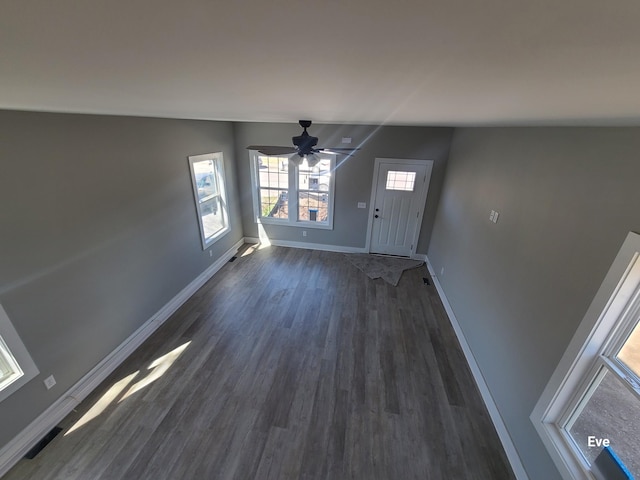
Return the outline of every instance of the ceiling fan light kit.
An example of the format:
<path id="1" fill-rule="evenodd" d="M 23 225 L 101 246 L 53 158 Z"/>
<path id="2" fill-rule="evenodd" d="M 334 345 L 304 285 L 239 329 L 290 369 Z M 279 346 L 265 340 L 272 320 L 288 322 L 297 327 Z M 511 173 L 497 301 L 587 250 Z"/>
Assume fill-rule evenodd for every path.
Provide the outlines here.
<path id="1" fill-rule="evenodd" d="M 292 137 L 293 147 L 257 145 L 251 145 L 246 148 L 250 150 L 255 150 L 267 156 L 273 156 L 290 155 L 289 161 L 299 167 L 305 160 L 309 167 L 312 168 L 317 165 L 321 158 L 319 154 L 351 154 L 359 148 L 316 148 L 318 141 L 318 137 L 311 136 L 307 131 L 313 122 L 309 120 L 299 120 L 299 125 L 304 129 L 300 135 Z"/>

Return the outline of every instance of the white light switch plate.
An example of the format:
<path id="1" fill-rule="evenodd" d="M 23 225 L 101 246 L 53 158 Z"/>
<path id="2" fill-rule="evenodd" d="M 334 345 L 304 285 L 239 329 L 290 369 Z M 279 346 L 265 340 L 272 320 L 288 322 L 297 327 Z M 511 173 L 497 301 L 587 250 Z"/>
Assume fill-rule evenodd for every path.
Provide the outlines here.
<path id="1" fill-rule="evenodd" d="M 358 202 L 357 206 L 359 209 L 363 209 L 366 208 L 366 203 L 364 202 Z"/>

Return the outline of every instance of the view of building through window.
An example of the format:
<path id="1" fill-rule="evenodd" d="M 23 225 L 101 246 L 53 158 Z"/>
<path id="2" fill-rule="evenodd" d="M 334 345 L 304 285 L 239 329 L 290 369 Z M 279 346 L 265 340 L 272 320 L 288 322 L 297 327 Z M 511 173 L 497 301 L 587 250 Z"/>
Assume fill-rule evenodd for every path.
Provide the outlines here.
<path id="1" fill-rule="evenodd" d="M 330 164 L 330 160 L 324 159 L 319 162 L 314 167 L 310 167 L 304 163 L 298 168 L 298 216 L 299 220 L 318 222 L 326 222 L 328 219 L 328 206 L 330 181 L 331 177 Z"/>
<path id="2" fill-rule="evenodd" d="M 283 157 L 256 155 L 255 162 L 258 199 L 258 216 L 264 219 L 284 220 L 292 223 L 311 222 L 316 224 L 330 226 L 331 222 L 332 162 L 331 158 L 323 158 L 315 165 L 309 166 L 305 159 L 299 167 L 291 164 L 288 157 Z"/>
<path id="3" fill-rule="evenodd" d="M 281 219 L 287 219 L 289 216 L 289 210 L 288 206 L 289 198 L 289 162 L 287 157 L 276 157 L 258 156 L 258 174 L 260 202 L 260 216 Z"/>

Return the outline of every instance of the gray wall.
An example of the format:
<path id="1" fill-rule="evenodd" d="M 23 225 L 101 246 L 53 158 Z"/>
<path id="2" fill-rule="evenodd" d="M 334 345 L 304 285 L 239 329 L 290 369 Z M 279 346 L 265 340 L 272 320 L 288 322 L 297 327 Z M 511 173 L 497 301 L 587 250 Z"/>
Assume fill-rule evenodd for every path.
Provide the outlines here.
<path id="1" fill-rule="evenodd" d="M 0 111 L 0 301 L 42 373 L 0 405 L 0 448 L 10 440 L 220 256 L 242 237 L 234 158 L 233 127 L 230 123 L 104 116 L 54 114 Z M 213 256 L 202 250 L 189 172 L 187 155 L 223 151 L 233 230 L 211 248 Z M 48 392 L 41 381 L 52 373 L 58 384 Z"/>
<path id="2" fill-rule="evenodd" d="M 526 468 L 532 480 L 551 480 L 560 478 L 529 420 L 529 416 L 628 232 L 640 230 L 640 160 L 640 128 L 467 128 L 455 130 L 447 172 L 428 255 L 437 273 L 444 267 L 445 271 L 440 280 Z M 491 223 L 488 219 L 491 209 L 500 211 L 498 224 Z"/>
<path id="3" fill-rule="evenodd" d="M 264 225 L 265 230 L 271 239 L 352 247 L 365 247 L 374 162 L 376 157 L 435 160 L 417 251 L 426 254 L 430 238 L 445 170 L 452 132 L 451 128 L 412 127 L 314 124 L 309 130 L 311 135 L 319 137 L 319 147 L 340 147 L 342 137 L 352 137 L 352 145 L 362 149 L 345 161 L 345 157 L 338 157 L 340 165 L 335 174 L 336 192 L 333 230 L 307 229 L 308 237 L 302 237 L 301 228 L 275 225 Z M 257 237 L 258 233 L 253 210 L 249 154 L 245 147 L 249 145 L 291 145 L 291 137 L 300 134 L 301 128 L 296 124 L 252 123 L 234 123 L 238 159 L 238 169 L 243 227 L 246 236 Z M 357 209 L 357 202 L 367 202 L 367 209 Z"/>

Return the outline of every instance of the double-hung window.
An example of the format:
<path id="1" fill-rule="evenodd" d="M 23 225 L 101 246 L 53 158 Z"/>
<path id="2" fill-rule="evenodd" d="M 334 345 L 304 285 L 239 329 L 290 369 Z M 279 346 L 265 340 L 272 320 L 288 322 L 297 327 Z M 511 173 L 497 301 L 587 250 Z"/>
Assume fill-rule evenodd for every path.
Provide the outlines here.
<path id="1" fill-rule="evenodd" d="M 571 343 L 532 414 L 531 418 L 548 450 L 565 478 L 581 479 L 602 478 L 640 478 L 640 235 L 630 233 Z M 610 477 L 612 471 L 618 476 Z"/>
<path id="2" fill-rule="evenodd" d="M 335 155 L 321 155 L 317 163 L 310 166 L 306 159 L 300 162 L 291 162 L 288 157 L 267 156 L 256 152 L 250 152 L 252 168 L 254 207 L 256 222 L 313 228 L 333 229 L 333 223 Z"/>
<path id="3" fill-rule="evenodd" d="M 224 165 L 222 152 L 193 156 L 189 156 L 189 162 L 195 202 L 198 216 L 202 244 L 204 250 L 230 230 L 225 185 Z"/>
<path id="4" fill-rule="evenodd" d="M 38 370 L 19 337 L 2 306 L 0 304 L 0 401 L 4 399 L 38 374 Z"/>

